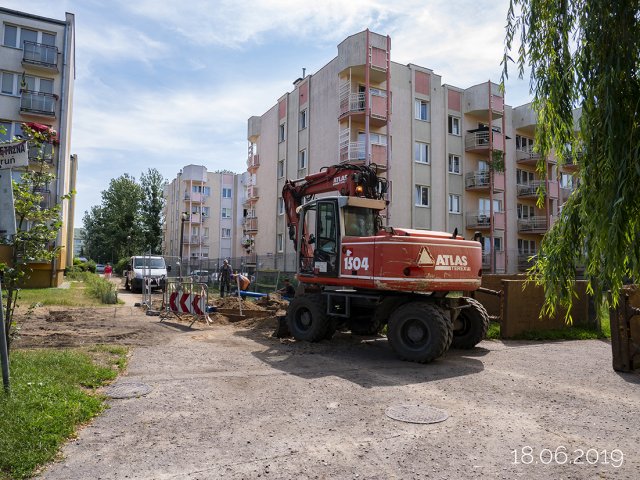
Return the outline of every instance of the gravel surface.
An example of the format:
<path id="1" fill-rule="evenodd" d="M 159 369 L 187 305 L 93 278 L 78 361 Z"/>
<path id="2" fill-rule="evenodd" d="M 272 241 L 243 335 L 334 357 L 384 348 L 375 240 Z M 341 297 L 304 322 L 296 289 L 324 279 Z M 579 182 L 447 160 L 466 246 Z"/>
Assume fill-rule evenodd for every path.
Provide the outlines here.
<path id="1" fill-rule="evenodd" d="M 384 338 L 368 339 L 339 332 L 333 340 L 312 344 L 271 338 L 272 318 L 243 328 L 237 324 L 196 325 L 196 330 L 173 329 L 169 340 L 134 348 L 127 373 L 117 382 L 138 382 L 152 387 L 149 394 L 136 398 L 109 400 L 110 408 L 64 447 L 61 460 L 49 466 L 41 476 L 46 479 L 161 479 L 262 478 L 329 479 L 496 478 L 500 479 L 599 478 L 637 479 L 640 471 L 640 376 L 616 374 L 611 368 L 611 347 L 606 341 L 542 342 L 483 342 L 473 351 L 453 351 L 431 365 L 420 365 L 397 361 Z M 385 410 L 406 405 L 431 407 L 446 411 L 450 417 L 439 424 L 410 424 L 386 417 Z M 615 448 L 625 454 L 623 466 L 613 467 L 610 455 Z M 140 322 L 154 324 L 158 318 L 140 317 Z M 573 464 L 564 463 L 563 446 Z"/>

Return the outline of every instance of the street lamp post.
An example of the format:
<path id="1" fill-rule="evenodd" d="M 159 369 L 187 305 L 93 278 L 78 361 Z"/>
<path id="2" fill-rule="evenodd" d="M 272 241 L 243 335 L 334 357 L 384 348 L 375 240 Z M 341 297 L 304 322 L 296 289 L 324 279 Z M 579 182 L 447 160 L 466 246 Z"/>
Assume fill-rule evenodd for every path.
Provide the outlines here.
<path id="1" fill-rule="evenodd" d="M 180 279 L 182 279 L 182 274 L 183 252 L 183 246 L 184 230 L 184 226 L 185 222 L 189 219 L 189 212 L 182 212 L 181 217 L 181 229 L 180 233 L 179 252 L 179 258 L 180 262 L 179 273 Z"/>

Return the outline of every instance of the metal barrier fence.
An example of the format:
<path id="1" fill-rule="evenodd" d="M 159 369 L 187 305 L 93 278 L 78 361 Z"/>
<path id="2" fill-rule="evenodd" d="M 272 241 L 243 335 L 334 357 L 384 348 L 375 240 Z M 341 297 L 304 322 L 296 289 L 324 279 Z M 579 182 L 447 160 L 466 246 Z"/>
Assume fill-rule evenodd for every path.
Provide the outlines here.
<path id="1" fill-rule="evenodd" d="M 163 321 L 171 315 L 189 314 L 193 316 L 193 320 L 190 325 L 190 328 L 195 321 L 201 318 L 205 320 L 208 324 L 212 323 L 208 315 L 208 291 L 207 284 L 203 283 L 187 281 L 182 281 L 178 278 L 168 278 L 166 282 L 163 297 L 163 306 L 161 314 L 161 321 Z"/>

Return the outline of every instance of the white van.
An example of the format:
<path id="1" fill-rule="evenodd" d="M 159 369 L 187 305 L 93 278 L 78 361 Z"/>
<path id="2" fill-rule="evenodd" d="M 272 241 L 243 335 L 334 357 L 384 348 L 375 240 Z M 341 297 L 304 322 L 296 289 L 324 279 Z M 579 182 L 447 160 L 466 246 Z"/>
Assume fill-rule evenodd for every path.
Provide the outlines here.
<path id="1" fill-rule="evenodd" d="M 125 289 L 136 292 L 142 292 L 143 277 L 151 277 L 151 289 L 157 289 L 163 286 L 171 267 L 166 265 L 164 258 L 160 256 L 132 256 L 125 275 Z"/>

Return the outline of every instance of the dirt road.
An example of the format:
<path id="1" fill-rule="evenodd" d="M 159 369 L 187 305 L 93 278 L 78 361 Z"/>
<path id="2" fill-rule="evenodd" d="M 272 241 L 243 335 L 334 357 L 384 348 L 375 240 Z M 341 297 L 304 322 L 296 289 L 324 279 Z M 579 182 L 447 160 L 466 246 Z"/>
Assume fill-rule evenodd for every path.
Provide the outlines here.
<path id="1" fill-rule="evenodd" d="M 349 478 L 400 479 L 423 478 L 498 478 L 502 479 L 595 478 L 635 479 L 640 471 L 640 378 L 636 375 L 618 375 L 612 371 L 610 344 L 598 340 L 541 344 L 526 342 L 484 342 L 472 352 L 451 351 L 445 358 L 426 366 L 397 361 L 383 338 L 365 339 L 340 332 L 333 340 L 315 345 L 271 338 L 269 320 L 262 324 L 199 326 L 193 331 L 171 324 L 159 326 L 157 317 L 139 317 L 135 320 L 146 329 L 160 329 L 163 333 L 155 342 L 134 348 L 127 374 L 117 382 L 141 382 L 153 389 L 145 397 L 110 400 L 110 408 L 63 449 L 64 459 L 44 470 L 42 479 L 72 479 Z M 387 408 L 402 405 L 433 407 L 447 411 L 449 419 L 436 424 L 410 424 L 386 417 Z M 612 463 L 611 451 L 621 451 L 625 459 L 618 469 Z"/>

